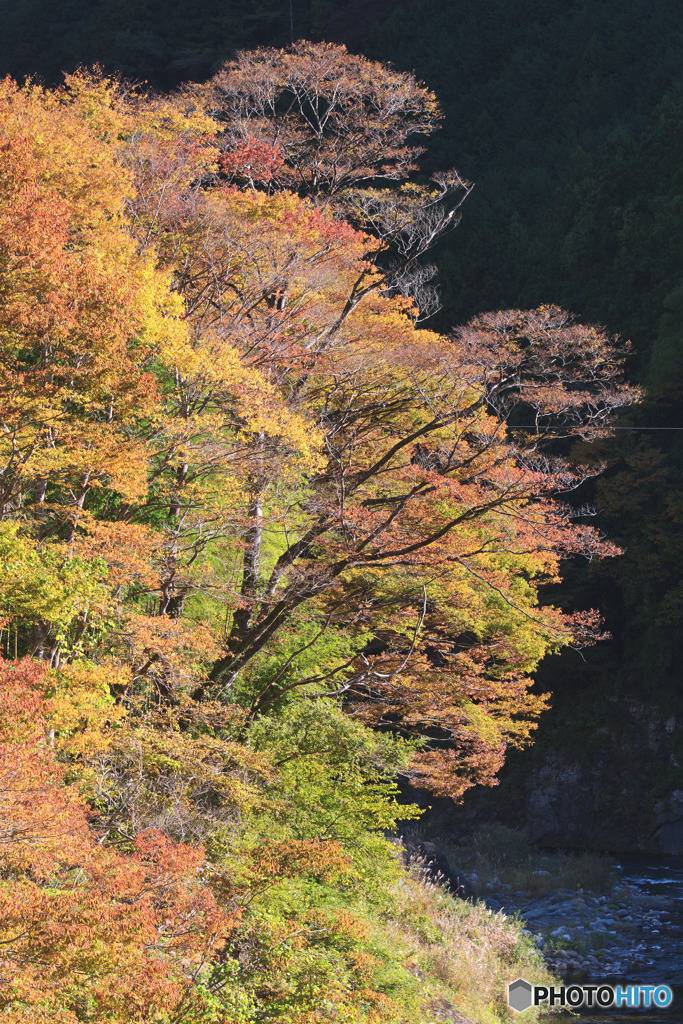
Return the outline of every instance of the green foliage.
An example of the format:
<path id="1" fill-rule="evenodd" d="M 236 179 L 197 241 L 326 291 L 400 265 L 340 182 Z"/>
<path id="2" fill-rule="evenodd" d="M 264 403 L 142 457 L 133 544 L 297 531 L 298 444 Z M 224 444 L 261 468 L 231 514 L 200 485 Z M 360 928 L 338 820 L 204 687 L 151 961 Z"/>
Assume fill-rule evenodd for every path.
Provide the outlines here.
<path id="1" fill-rule="evenodd" d="M 395 829 L 397 821 L 419 815 L 417 808 L 397 803 L 396 773 L 407 769 L 417 744 L 386 733 L 377 733 L 344 715 L 334 700 L 309 698 L 292 704 L 278 714 L 259 717 L 250 728 L 248 738 L 257 750 L 267 754 L 280 772 L 269 793 L 279 827 L 298 840 L 319 837 L 340 842 L 343 849 L 359 854 L 354 871 L 367 875 L 366 855 L 387 856 L 387 848 L 380 836 Z"/>
<path id="2" fill-rule="evenodd" d="M 301 687 L 323 693 L 326 688 L 331 689 L 329 675 L 339 666 L 350 663 L 356 655 L 364 649 L 371 637 L 363 630 L 350 630 L 341 626 L 322 629 L 320 613 L 312 614 L 310 609 L 292 615 L 287 628 L 278 632 L 269 644 L 250 664 L 239 680 L 232 693 L 234 700 L 251 710 L 252 715 L 258 714 L 263 706 L 280 711 L 299 699 Z"/>
<path id="3" fill-rule="evenodd" d="M 100 559 L 87 560 L 73 556 L 67 544 L 44 546 L 37 549 L 33 540 L 22 532 L 18 523 L 0 522 L 0 606 L 6 622 L 19 620 L 23 628 L 39 622 L 47 622 L 53 629 L 58 642 L 64 649 L 74 653 L 73 646 L 79 639 L 78 621 L 90 615 L 95 626 L 99 617 L 101 624 L 106 615 L 106 589 L 107 565 Z"/>

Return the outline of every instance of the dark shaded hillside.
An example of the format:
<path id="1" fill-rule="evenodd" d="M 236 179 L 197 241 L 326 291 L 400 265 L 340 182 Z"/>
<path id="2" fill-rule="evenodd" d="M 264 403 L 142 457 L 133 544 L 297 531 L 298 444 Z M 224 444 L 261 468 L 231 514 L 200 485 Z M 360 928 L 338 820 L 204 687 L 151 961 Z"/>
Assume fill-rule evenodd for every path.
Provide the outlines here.
<path id="1" fill-rule="evenodd" d="M 441 259 L 444 308 L 442 323 L 449 326 L 478 310 L 543 301 L 581 302 L 582 294 L 577 278 L 607 301 L 591 303 L 590 314 L 603 316 L 610 310 L 613 329 L 625 327 L 609 294 L 612 281 L 600 282 L 600 251 L 584 253 L 571 264 L 572 287 L 566 285 L 566 264 L 547 273 L 547 260 L 565 246 L 575 218 L 593 221 L 592 196 L 582 183 L 588 164 L 596 174 L 596 162 L 609 177 L 613 148 L 604 144 L 616 130 L 622 141 L 631 138 L 634 149 L 655 108 L 680 77 L 683 31 L 677 11 L 661 0 L 649 3 L 536 2 L 472 4 L 454 0 L 399 7 L 381 27 L 373 29 L 366 43 L 367 53 L 412 69 L 436 91 L 447 117 L 441 136 L 429 143 L 429 168 L 455 163 L 464 175 L 477 182 L 459 231 L 444 246 Z M 627 202 L 641 193 L 645 184 L 635 165 L 610 196 L 611 203 Z M 601 249 L 610 243 L 608 224 Z"/>
<path id="2" fill-rule="evenodd" d="M 374 0 L 366 4 L 357 0 L 341 5 L 322 0 L 285 0 L 215 0 L 162 3 L 158 0 L 66 0 L 58 4 L 51 0 L 2 0 L 0 7 L 3 29 L 0 45 L 0 71 L 17 79 L 33 74 L 50 85 L 59 83 L 63 71 L 73 71 L 78 65 L 98 63 L 108 71 L 119 71 L 125 76 L 149 82 L 155 88 L 170 89 L 187 80 L 204 80 L 238 49 L 250 49 L 261 45 L 284 46 L 290 43 L 292 24 L 295 38 L 334 39 L 343 35 L 350 48 L 361 53 L 367 33 L 391 15 L 399 0 Z"/>
<path id="3" fill-rule="evenodd" d="M 80 64 L 100 63 L 107 71 L 120 71 L 124 76 L 146 81 L 156 88 L 170 88 L 185 80 L 204 79 L 237 48 L 264 44 L 285 45 L 289 40 L 289 9 L 281 0 L 230 0 L 229 4 L 215 0 L 162 3 L 158 0 L 68 0 L 57 5 L 51 0 L 23 0 L 11 4 L 4 0 L 1 7 L 3 28 L 0 56 L 2 72 L 20 79 L 27 75 L 36 75 L 50 85 L 60 81 L 62 71 L 73 71 Z"/>

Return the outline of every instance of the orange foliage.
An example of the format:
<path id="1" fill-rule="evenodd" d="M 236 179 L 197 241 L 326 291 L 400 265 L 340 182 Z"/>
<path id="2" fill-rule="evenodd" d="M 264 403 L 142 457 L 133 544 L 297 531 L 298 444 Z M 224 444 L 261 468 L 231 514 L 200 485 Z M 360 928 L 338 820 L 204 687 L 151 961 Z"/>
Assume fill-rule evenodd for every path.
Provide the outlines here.
<path id="1" fill-rule="evenodd" d="M 201 997 L 193 989 L 192 980 L 220 951 L 241 916 L 237 902 L 223 891 L 223 907 L 218 906 L 209 883 L 212 879 L 201 848 L 173 843 L 158 831 L 139 835 L 126 855 L 99 845 L 88 827 L 86 809 L 73 788 L 64 784 L 63 771 L 54 759 L 45 731 L 49 705 L 38 695 L 45 669 L 24 662 L 2 667 L 0 792 L 2 796 L 0 851 L 5 879 L 0 887 L 0 923 L 2 971 L 5 979 L 0 998 L 4 1019 L 22 1019 L 30 1007 L 36 1018 L 61 1011 L 64 1020 L 72 1020 L 85 999 L 91 1002 L 99 1018 L 119 1022 L 153 1019 L 155 1013 L 174 1012 L 201 1004 Z"/>
<path id="2" fill-rule="evenodd" d="M 557 494 L 577 486 L 587 473 L 548 453 L 547 436 L 600 434 L 612 409 L 638 398 L 621 380 L 622 350 L 604 333 L 553 307 L 481 315 L 447 339 L 415 328 L 417 292 L 406 280 L 434 240 L 458 219 L 448 197 L 470 190 L 454 171 L 434 178 L 434 186 L 370 187 L 380 178 L 401 181 L 415 164 L 409 134 L 433 129 L 440 118 L 434 96 L 412 78 L 349 55 L 343 47 L 304 44 L 240 56 L 209 83 L 169 100 L 143 98 L 102 77 L 77 74 L 55 93 L 3 84 L 0 183 L 1 398 L 6 408 L 0 443 L 0 497 L 5 517 L 28 520 L 17 570 L 5 582 L 24 649 L 58 662 L 81 653 L 125 668 L 115 692 L 156 689 L 157 702 L 179 703 L 185 695 L 242 701 L 249 721 L 305 686 L 340 698 L 366 723 L 431 738 L 415 762 L 415 779 L 457 796 L 467 784 L 492 782 L 507 744 L 526 741 L 545 700 L 528 694 L 528 676 L 546 651 L 587 637 L 586 623 L 537 606 L 539 585 L 556 577 L 561 556 L 615 553 L 593 528 L 576 526 Z M 340 641 L 345 655 L 323 655 L 309 673 L 297 661 L 317 642 L 295 638 L 301 621 Z M 299 196 L 341 197 L 365 234 Z M 28 566 L 37 589 L 49 566 L 52 576 L 35 604 L 16 578 Z M 377 253 L 391 254 L 392 270 L 378 270 Z M 240 189 L 215 173 L 219 169 L 251 187 Z"/>
<path id="3" fill-rule="evenodd" d="M 263 142 L 252 139 L 248 139 L 233 149 L 222 153 L 219 159 L 219 167 L 223 174 L 230 180 L 240 179 L 245 180 L 251 185 L 258 183 L 264 184 L 271 180 L 277 171 L 281 168 L 284 161 L 277 146 L 271 146 Z"/>

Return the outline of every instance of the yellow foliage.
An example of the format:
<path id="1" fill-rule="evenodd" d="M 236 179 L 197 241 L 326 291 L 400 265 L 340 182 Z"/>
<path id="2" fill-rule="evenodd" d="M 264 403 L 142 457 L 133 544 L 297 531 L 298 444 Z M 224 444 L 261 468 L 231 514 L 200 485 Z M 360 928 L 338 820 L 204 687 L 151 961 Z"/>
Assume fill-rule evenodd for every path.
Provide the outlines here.
<path id="1" fill-rule="evenodd" d="M 112 694 L 114 687 L 124 689 L 129 685 L 131 678 L 130 668 L 109 662 L 97 665 L 89 662 L 75 661 L 47 674 L 46 679 L 47 693 L 50 698 L 48 720 L 49 726 L 54 732 L 54 747 L 72 756 L 97 755 L 111 746 L 113 739 L 111 727 L 123 722 L 127 716 L 126 710 L 121 704 L 117 704 Z"/>

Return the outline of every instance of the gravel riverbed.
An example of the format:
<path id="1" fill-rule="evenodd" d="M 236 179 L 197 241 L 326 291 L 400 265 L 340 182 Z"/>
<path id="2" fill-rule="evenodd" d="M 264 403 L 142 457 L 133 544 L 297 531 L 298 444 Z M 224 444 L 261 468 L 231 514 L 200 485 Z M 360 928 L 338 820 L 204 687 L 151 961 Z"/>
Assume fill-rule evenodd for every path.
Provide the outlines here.
<path id="1" fill-rule="evenodd" d="M 683 926 L 667 894 L 654 894 L 634 881 L 624 879 L 616 883 L 608 895 L 594 895 L 588 892 L 563 888 L 551 889 L 538 896 L 497 888 L 490 882 L 483 899 L 494 910 L 502 910 L 509 915 L 518 915 L 525 924 L 525 929 L 542 951 L 550 969 L 562 977 L 604 980 L 611 977 L 641 976 L 658 961 L 661 951 L 683 942 Z"/>

